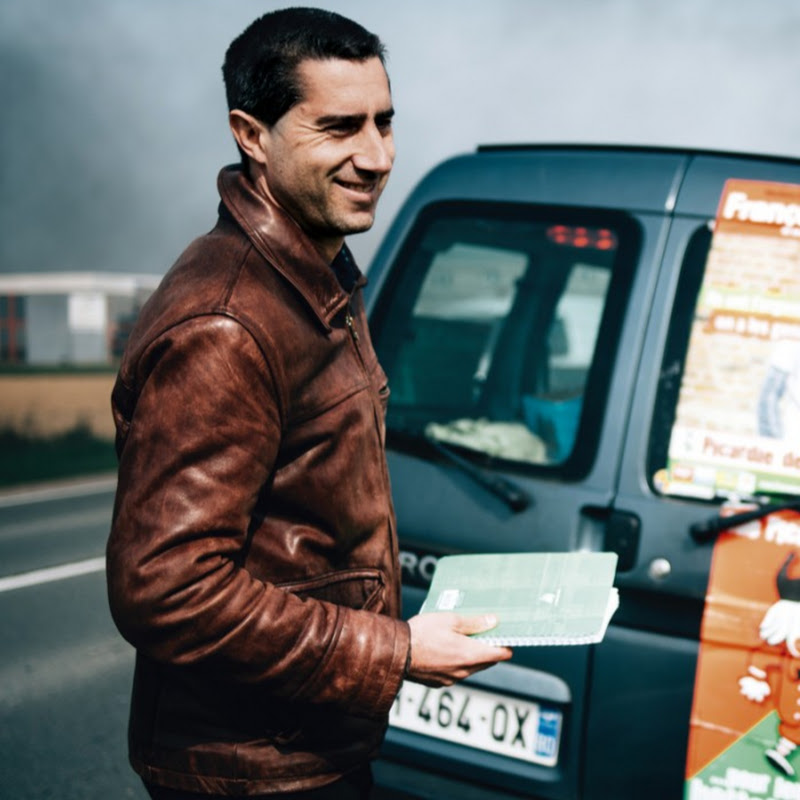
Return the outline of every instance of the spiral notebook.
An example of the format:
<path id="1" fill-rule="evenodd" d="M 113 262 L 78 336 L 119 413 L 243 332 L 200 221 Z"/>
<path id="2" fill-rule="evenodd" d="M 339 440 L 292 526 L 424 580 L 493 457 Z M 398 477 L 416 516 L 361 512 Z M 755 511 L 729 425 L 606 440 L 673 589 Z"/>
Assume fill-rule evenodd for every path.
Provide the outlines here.
<path id="1" fill-rule="evenodd" d="M 568 553 L 505 553 L 450 555 L 439 559 L 422 612 L 453 611 L 466 616 L 490 613 L 497 615 L 498 624 L 493 630 L 473 636 L 491 644 L 513 646 L 562 645 L 582 645 L 600 642 L 619 603 L 617 590 L 613 585 L 617 562 L 616 553 L 572 552 Z"/>

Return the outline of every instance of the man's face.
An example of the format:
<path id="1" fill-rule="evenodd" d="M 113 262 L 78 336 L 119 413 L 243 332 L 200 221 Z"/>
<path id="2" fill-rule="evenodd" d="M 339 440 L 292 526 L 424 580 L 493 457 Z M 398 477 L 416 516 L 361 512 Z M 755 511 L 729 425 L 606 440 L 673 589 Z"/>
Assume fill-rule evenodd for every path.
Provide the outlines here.
<path id="1" fill-rule="evenodd" d="M 345 235 L 367 230 L 372 226 L 378 200 L 388 179 L 395 155 L 391 122 L 393 111 L 388 80 L 381 60 L 374 58 L 361 62 L 337 59 L 304 61 L 297 67 L 304 97 L 263 134 L 262 142 L 267 162 L 261 177 L 266 181 L 266 189 L 315 242 L 326 257 L 332 259 L 340 248 Z"/>

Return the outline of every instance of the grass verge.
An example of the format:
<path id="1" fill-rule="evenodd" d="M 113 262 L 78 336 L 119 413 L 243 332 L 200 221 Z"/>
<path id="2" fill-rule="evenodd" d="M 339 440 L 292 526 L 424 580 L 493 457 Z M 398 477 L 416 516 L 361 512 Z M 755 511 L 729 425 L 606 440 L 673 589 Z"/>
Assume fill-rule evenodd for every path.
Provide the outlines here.
<path id="1" fill-rule="evenodd" d="M 42 436 L 19 432 L 10 428 L 0 429 L 0 486 L 6 486 L 82 476 L 117 469 L 113 442 L 94 435 L 88 425 L 80 424 L 74 428 L 63 433 L 47 436 Z"/>

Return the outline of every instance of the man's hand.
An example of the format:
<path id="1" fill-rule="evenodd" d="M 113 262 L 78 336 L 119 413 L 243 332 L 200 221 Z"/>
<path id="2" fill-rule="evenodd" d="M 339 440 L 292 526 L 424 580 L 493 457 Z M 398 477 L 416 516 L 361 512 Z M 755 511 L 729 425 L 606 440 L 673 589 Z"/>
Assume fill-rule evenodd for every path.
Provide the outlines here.
<path id="1" fill-rule="evenodd" d="M 432 687 L 447 686 L 498 662 L 510 659 L 512 655 L 511 648 L 494 646 L 469 638 L 468 634 L 474 634 L 489 630 L 496 626 L 498 620 L 492 615 L 465 617 L 454 613 L 439 612 L 418 615 L 408 620 L 411 631 L 411 662 L 407 679 Z"/>

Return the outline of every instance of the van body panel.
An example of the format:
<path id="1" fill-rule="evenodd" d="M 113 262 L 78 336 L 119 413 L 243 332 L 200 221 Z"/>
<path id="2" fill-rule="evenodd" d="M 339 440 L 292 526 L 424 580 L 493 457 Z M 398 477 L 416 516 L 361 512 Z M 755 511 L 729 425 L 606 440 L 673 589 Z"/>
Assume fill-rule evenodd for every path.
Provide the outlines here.
<path id="1" fill-rule="evenodd" d="M 476 157 L 471 155 L 453 158 L 432 171 L 419 185 L 410 199 L 410 203 L 419 206 L 446 198 L 494 200 L 568 205 L 573 204 L 663 213 L 674 192 L 676 175 L 681 175 L 687 159 L 679 154 L 655 153 L 598 152 L 553 148 L 549 149 L 486 151 Z"/>
<path id="2" fill-rule="evenodd" d="M 699 155 L 690 162 L 680 189 L 675 209 L 675 214 L 705 216 L 711 219 L 715 217 L 724 185 L 726 180 L 733 178 L 784 183 L 800 183 L 800 165 L 766 158 L 758 158 Z"/>

